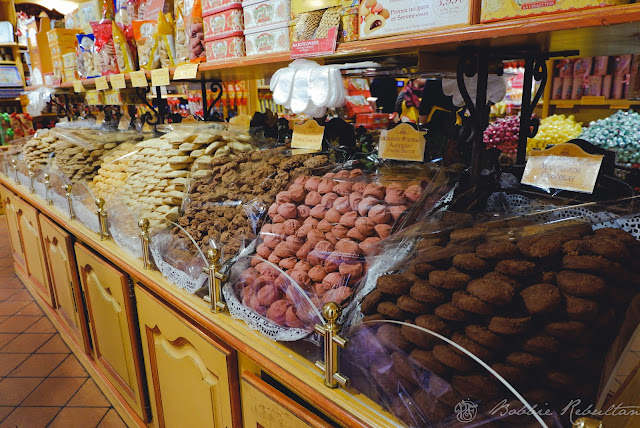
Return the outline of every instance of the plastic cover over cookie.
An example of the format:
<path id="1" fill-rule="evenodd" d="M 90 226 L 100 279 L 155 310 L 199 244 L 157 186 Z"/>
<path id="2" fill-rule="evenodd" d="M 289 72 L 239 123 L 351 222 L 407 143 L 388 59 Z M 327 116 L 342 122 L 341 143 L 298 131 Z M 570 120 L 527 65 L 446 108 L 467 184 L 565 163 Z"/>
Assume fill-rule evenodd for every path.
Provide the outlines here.
<path id="1" fill-rule="evenodd" d="M 635 262 L 640 251 L 637 231 L 630 226 L 640 220 L 635 199 L 599 204 L 590 203 L 551 207 L 520 197 L 521 205 L 510 210 L 531 213 L 515 216 L 487 212 L 474 217 L 466 213 L 445 212 L 405 230 L 381 243 L 379 256 L 368 259 L 373 269 L 382 261 L 390 266 L 384 274 L 365 279 L 361 284 L 373 281 L 373 289 L 358 301 L 359 310 L 350 314 L 345 328 L 360 328 L 388 321 L 382 332 L 402 344 L 398 347 L 415 360 L 437 374 L 462 395 L 480 403 L 495 404 L 495 399 L 512 399 L 490 386 L 492 377 L 468 358 L 417 329 L 424 328 L 442 335 L 468 350 L 502 376 L 533 406 L 560 413 L 573 400 L 579 400 L 585 408 L 591 404 L 606 407 L 614 401 L 611 393 L 601 387 L 601 380 L 610 380 L 622 345 L 616 353 L 609 348 L 620 331 L 625 313 L 640 290 L 640 273 Z M 402 419 L 421 420 L 413 413 L 407 416 L 408 403 L 394 394 L 385 404 Z M 388 350 L 380 365 L 384 367 L 407 363 L 394 350 Z M 410 403 L 418 404 L 424 392 L 418 392 L 415 381 Z M 347 362 L 365 374 L 372 366 L 364 368 L 353 362 Z M 396 251 L 400 243 L 411 244 L 406 252 Z M 604 370 L 605 357 L 614 362 Z M 560 419 L 569 425 L 566 411 Z M 469 387 L 485 385 L 474 393 Z M 378 329 L 373 335 L 382 340 Z M 377 372 L 366 376 L 377 377 Z"/>

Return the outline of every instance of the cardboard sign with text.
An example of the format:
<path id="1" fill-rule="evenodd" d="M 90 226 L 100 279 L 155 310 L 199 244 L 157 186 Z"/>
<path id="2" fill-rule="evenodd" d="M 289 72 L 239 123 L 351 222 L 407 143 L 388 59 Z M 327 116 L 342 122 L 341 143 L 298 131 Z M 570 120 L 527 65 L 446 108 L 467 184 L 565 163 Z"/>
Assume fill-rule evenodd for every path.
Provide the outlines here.
<path id="1" fill-rule="evenodd" d="M 293 42 L 291 46 L 291 58 L 295 59 L 298 58 L 305 58 L 309 57 L 330 55 L 334 53 L 336 49 L 337 35 L 338 27 L 333 27 L 328 30 L 327 38 Z"/>
<path id="2" fill-rule="evenodd" d="M 390 130 L 385 130 L 381 131 L 379 145 L 379 154 L 380 158 L 397 160 L 423 162 L 424 158 L 425 148 L 426 144 L 425 133 L 414 129 L 410 124 L 401 124 Z"/>
<path id="3" fill-rule="evenodd" d="M 291 145 L 292 149 L 301 149 L 308 153 L 316 152 L 322 150 L 322 144 L 324 133 L 324 127 L 319 125 L 315 120 L 309 120 L 303 124 L 294 126 L 293 135 Z M 301 152 L 300 150 L 295 152 Z"/>

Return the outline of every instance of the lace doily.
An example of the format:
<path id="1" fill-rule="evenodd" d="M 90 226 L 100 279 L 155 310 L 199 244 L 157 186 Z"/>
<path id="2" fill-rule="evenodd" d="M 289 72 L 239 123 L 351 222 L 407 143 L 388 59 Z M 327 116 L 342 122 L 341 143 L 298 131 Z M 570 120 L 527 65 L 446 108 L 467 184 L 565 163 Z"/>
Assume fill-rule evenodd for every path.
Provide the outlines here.
<path id="1" fill-rule="evenodd" d="M 36 181 L 34 184 L 35 193 L 44 200 L 46 200 L 46 188 L 43 182 Z"/>
<path id="2" fill-rule="evenodd" d="M 78 221 L 96 233 L 100 233 L 100 229 L 98 217 L 96 213 L 91 211 L 86 205 L 72 198 L 72 204 L 75 215 Z"/>
<path id="3" fill-rule="evenodd" d="M 163 275 L 166 278 L 174 284 L 183 289 L 191 293 L 195 293 L 202 288 L 208 279 L 207 275 L 202 273 L 196 278 L 183 271 L 176 268 L 166 261 L 164 259 L 162 255 L 167 243 L 166 235 L 156 235 L 151 241 L 150 249 L 151 255 L 157 267 Z"/>
<path id="4" fill-rule="evenodd" d="M 108 230 L 110 235 L 118 246 L 123 249 L 131 255 L 136 258 L 143 258 L 142 249 L 140 239 L 137 235 L 133 235 L 125 233 L 118 225 L 113 225 L 109 222 Z"/>
<path id="5" fill-rule="evenodd" d="M 310 335 L 311 333 L 303 329 L 284 327 L 277 324 L 255 312 L 241 303 L 236 295 L 233 287 L 230 283 L 226 283 L 222 290 L 227 306 L 232 317 L 243 321 L 253 330 L 258 331 L 264 336 L 274 341 L 284 341 L 288 342 L 301 340 Z"/>

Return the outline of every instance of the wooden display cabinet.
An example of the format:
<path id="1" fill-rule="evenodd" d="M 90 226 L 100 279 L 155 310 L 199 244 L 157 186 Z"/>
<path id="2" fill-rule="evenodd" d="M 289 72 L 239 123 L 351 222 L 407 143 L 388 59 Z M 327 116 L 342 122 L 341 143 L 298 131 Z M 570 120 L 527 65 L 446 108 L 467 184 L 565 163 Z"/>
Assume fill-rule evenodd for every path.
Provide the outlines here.
<path id="1" fill-rule="evenodd" d="M 41 213 L 40 222 L 47 264 L 50 274 L 52 288 L 57 306 L 56 310 L 69 328 L 73 338 L 84 349 L 87 354 L 91 354 L 91 345 L 89 339 L 89 334 L 78 276 L 72 239 L 69 234 Z"/>
<path id="2" fill-rule="evenodd" d="M 198 329 L 166 307 L 139 286 L 135 286 L 135 290 L 143 348 L 144 362 L 150 394 L 150 401 L 152 412 L 151 426 L 165 428 L 195 427 L 202 428 L 213 427 L 237 428 L 241 427 L 236 351 L 219 339 Z"/>
<path id="3" fill-rule="evenodd" d="M 127 275 L 84 245 L 75 243 L 75 252 L 82 289 L 85 295 L 93 348 L 93 356 L 99 369 L 123 398 L 141 419 L 147 419 L 144 411 L 146 396 L 144 392 L 140 363 L 139 341 L 135 319 L 135 306 L 132 298 L 129 279 Z"/>
<path id="4" fill-rule="evenodd" d="M 25 274 L 26 270 L 24 251 L 22 245 L 22 241 L 19 230 L 15 203 L 16 196 L 4 186 L 0 186 L 0 196 L 3 204 L 8 225 L 8 229 L 14 262 L 15 268 Z"/>

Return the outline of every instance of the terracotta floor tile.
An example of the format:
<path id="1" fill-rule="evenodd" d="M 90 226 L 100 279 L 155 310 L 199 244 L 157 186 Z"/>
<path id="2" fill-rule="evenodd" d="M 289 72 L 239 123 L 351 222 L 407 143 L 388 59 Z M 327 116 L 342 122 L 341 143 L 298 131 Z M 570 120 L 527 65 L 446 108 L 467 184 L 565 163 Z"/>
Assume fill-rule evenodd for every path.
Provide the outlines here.
<path id="1" fill-rule="evenodd" d="M 50 339 L 54 335 L 50 334 L 20 334 L 13 340 L 2 348 L 0 352 L 7 353 L 33 353 Z"/>
<path id="2" fill-rule="evenodd" d="M 97 428 L 127 428 L 126 424 L 122 420 L 116 411 L 113 408 L 109 410 L 100 423 Z"/>
<path id="3" fill-rule="evenodd" d="M 0 348 L 1 348 L 8 343 L 14 339 L 17 335 L 17 333 L 0 333 Z"/>
<path id="4" fill-rule="evenodd" d="M 13 411 L 14 407 L 0 407 L 0 422 L 2 422 L 7 415 L 8 415 Z"/>
<path id="5" fill-rule="evenodd" d="M 67 354 L 33 354 L 25 360 L 11 372 L 6 377 L 47 377 L 67 356 Z M 6 355 L 15 355 L 13 354 L 3 354 Z"/>
<path id="6" fill-rule="evenodd" d="M 48 376 L 51 377 L 88 377 L 88 374 L 73 354 L 71 354 Z"/>
<path id="7" fill-rule="evenodd" d="M 17 367 L 25 360 L 29 357 L 30 354 L 24 353 L 0 353 L 0 376 L 6 376 L 13 370 Z"/>
<path id="8" fill-rule="evenodd" d="M 21 333 L 42 318 L 38 316 L 13 316 L 0 324 L 0 333 Z M 0 305 L 4 303 L 11 303 L 28 304 L 28 302 L 2 302 Z"/>
<path id="9" fill-rule="evenodd" d="M 43 378 L 4 378 L 0 383 L 0 402 L 2 405 L 13 406 L 20 404 L 41 382 Z"/>
<path id="10" fill-rule="evenodd" d="M 48 427 L 50 428 L 94 428 L 107 412 L 108 408 L 80 408 L 64 407 Z"/>
<path id="11" fill-rule="evenodd" d="M 25 399 L 22 405 L 31 406 L 64 406 L 69 400 L 77 391 L 86 379 L 82 378 L 47 378 Z M 6 378 L 5 381 L 8 379 L 30 379 L 28 378 Z"/>
<path id="12" fill-rule="evenodd" d="M 0 301 L 2 301 L 6 300 L 13 295 L 14 295 L 24 290 L 6 288 L 8 289 L 0 289 Z"/>
<path id="13" fill-rule="evenodd" d="M 45 428 L 49 422 L 59 413 L 60 407 L 18 407 L 0 424 L 0 428 Z"/>
<path id="14" fill-rule="evenodd" d="M 18 311 L 15 315 L 26 315 L 35 316 L 42 315 L 44 314 L 36 302 L 31 302 L 26 306 Z"/>
<path id="15" fill-rule="evenodd" d="M 18 301 L 33 301 L 33 298 L 29 292 L 25 289 L 21 290 L 20 290 L 12 295 L 7 299 L 5 300 Z"/>
<path id="16" fill-rule="evenodd" d="M 14 275 L 12 276 L 0 277 L 0 288 L 3 289 L 21 289 L 25 287 L 18 277 Z"/>
<path id="17" fill-rule="evenodd" d="M 48 318 L 44 317 L 41 319 L 26 330 L 24 331 L 27 333 L 55 333 L 56 331 L 55 327 L 51 323 Z"/>
<path id="18" fill-rule="evenodd" d="M 0 318 L 0 323 L 1 323 L 7 319 L 9 318 L 9 316 L 1 315 Z"/>
<path id="19" fill-rule="evenodd" d="M 13 315 L 21 309 L 28 305 L 30 303 L 27 301 L 4 301 L 0 303 L 0 315 L 6 315 L 8 316 Z"/>
<path id="20" fill-rule="evenodd" d="M 97 386 L 93 380 L 89 378 L 86 383 L 82 386 L 74 396 L 67 404 L 67 406 L 78 407 L 110 407 L 111 405 Z"/>
<path id="21" fill-rule="evenodd" d="M 64 342 L 59 334 L 56 334 L 46 343 L 41 347 L 34 352 L 38 353 L 70 353 L 70 350 Z"/>

